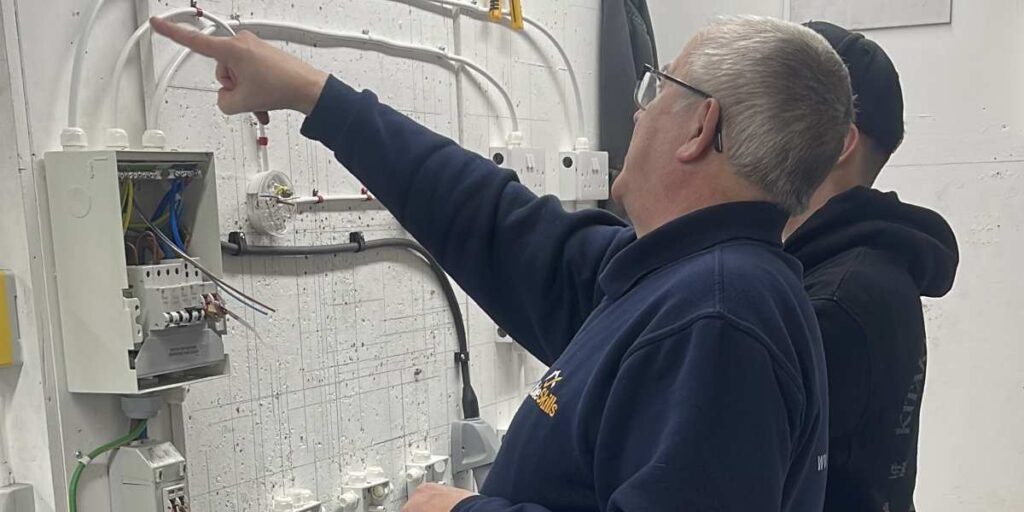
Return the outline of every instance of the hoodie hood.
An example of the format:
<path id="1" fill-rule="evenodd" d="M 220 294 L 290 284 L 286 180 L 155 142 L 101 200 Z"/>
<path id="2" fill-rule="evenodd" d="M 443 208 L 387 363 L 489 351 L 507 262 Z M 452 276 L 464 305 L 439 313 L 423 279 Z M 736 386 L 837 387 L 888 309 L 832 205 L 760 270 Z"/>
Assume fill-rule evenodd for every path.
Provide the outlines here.
<path id="1" fill-rule="evenodd" d="M 785 250 L 800 260 L 806 272 L 842 253 L 859 248 L 869 248 L 883 252 L 893 263 L 907 271 L 923 296 L 940 297 L 946 294 L 952 286 L 959 260 L 958 247 L 954 233 L 946 221 L 934 211 L 901 202 L 895 192 L 883 193 L 869 188 L 857 187 L 834 197 L 808 219 L 785 243 Z"/>

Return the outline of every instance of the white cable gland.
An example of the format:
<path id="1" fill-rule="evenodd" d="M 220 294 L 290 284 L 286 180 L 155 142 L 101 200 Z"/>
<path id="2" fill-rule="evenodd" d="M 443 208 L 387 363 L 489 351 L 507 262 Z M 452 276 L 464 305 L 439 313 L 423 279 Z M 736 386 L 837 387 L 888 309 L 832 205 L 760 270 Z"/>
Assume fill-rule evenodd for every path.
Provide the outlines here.
<path id="1" fill-rule="evenodd" d="M 368 483 L 367 476 L 367 472 L 365 471 L 349 470 L 343 482 L 347 485 L 354 486 L 364 486 Z"/>
<path id="2" fill-rule="evenodd" d="M 127 132 L 125 130 L 118 128 L 110 128 L 106 130 L 105 137 L 105 144 L 107 148 L 123 150 L 129 148 L 129 141 Z"/>
<path id="3" fill-rule="evenodd" d="M 314 495 L 311 490 L 299 488 L 293 489 L 286 489 L 279 495 L 274 496 L 273 501 L 273 512 L 293 512 L 296 510 L 305 509 L 315 504 Z"/>
<path id="4" fill-rule="evenodd" d="M 514 131 L 509 133 L 506 139 L 508 147 L 520 147 L 523 143 L 523 136 L 522 132 Z"/>
<path id="5" fill-rule="evenodd" d="M 275 496 L 273 499 L 273 512 L 292 512 L 295 504 L 292 496 Z"/>
<path id="6" fill-rule="evenodd" d="M 407 470 L 406 475 L 406 480 L 410 483 L 417 486 L 422 483 L 425 477 L 426 473 L 422 468 L 414 467 Z"/>
<path id="7" fill-rule="evenodd" d="M 386 484 L 381 484 L 374 487 L 370 489 L 370 493 L 372 497 L 376 500 L 381 500 L 387 497 L 390 492 L 390 487 Z"/>
<path id="8" fill-rule="evenodd" d="M 82 150 L 88 147 L 88 140 L 85 130 L 79 127 L 67 127 L 62 130 L 60 135 L 61 145 L 65 151 L 69 151 Z"/>
<path id="9" fill-rule="evenodd" d="M 161 151 L 166 148 L 166 135 L 162 130 L 150 129 L 144 132 L 142 139 L 142 145 L 145 150 L 154 150 Z"/>
<path id="10" fill-rule="evenodd" d="M 428 463 L 431 459 L 431 452 L 427 450 L 412 450 L 412 462 L 418 464 L 424 464 Z"/>
<path id="11" fill-rule="evenodd" d="M 341 511 L 346 512 L 355 512 L 359 506 L 360 500 L 359 496 L 353 492 L 349 491 L 344 493 L 339 497 L 338 502 Z"/>

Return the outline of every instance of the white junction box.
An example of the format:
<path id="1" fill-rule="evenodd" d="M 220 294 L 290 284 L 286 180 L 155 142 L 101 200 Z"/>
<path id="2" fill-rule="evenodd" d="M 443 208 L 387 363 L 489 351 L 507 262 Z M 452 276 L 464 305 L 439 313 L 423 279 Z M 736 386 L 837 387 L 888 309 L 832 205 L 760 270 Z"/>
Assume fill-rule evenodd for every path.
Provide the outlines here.
<path id="1" fill-rule="evenodd" d="M 117 449 L 111 461 L 109 472 L 109 479 L 111 502 L 111 512 L 188 512 L 190 508 L 186 471 L 186 460 L 170 442 L 146 441 Z"/>
<path id="2" fill-rule="evenodd" d="M 386 508 L 386 502 L 392 491 L 392 485 L 381 467 L 369 467 L 364 470 L 349 471 L 343 479 L 342 494 L 339 500 L 338 512 L 384 512 Z"/>
<path id="3" fill-rule="evenodd" d="M 414 450 L 410 461 L 406 465 L 406 481 L 407 491 L 410 496 L 415 492 L 416 488 L 425 483 L 434 483 L 446 485 L 451 481 L 449 457 L 431 454 L 431 452 L 423 450 Z"/>
<path id="4" fill-rule="evenodd" d="M 69 391 L 83 393 L 139 394 L 169 388 L 226 373 L 229 366 L 222 339 L 225 329 L 223 314 L 215 307 L 220 301 L 214 284 L 150 233 L 141 217 L 145 216 L 173 240 L 177 238 L 187 254 L 216 275 L 222 272 L 218 208 L 213 160 L 211 153 L 136 151 L 73 151 L 46 153 L 43 176 L 47 193 L 44 201 L 49 215 L 61 334 Z M 136 204 L 142 215 L 134 211 Z"/>
<path id="5" fill-rule="evenodd" d="M 583 150 L 584 151 L 561 152 L 559 156 L 559 177 L 560 199 L 567 201 L 584 201 L 605 200 L 609 198 L 609 179 L 608 156 L 606 152 Z"/>
<path id="6" fill-rule="evenodd" d="M 493 147 L 489 149 L 492 161 L 499 166 L 515 171 L 521 183 L 539 196 L 546 194 L 546 181 L 545 150 L 540 148 L 534 148 L 518 146 L 509 146 L 505 147 Z"/>

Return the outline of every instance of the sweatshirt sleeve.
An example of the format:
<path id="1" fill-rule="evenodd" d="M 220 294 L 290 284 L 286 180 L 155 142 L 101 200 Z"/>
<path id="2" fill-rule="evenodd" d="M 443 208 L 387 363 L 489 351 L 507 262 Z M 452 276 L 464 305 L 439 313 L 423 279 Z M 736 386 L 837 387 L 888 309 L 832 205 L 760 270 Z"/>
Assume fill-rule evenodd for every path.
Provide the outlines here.
<path id="1" fill-rule="evenodd" d="M 615 215 L 597 210 L 567 213 L 555 197 L 539 198 L 519 183 L 515 175 L 384 105 L 370 91 L 358 92 L 331 76 L 316 106 L 302 126 L 303 136 L 319 141 L 333 151 L 338 161 L 357 177 L 434 256 L 464 290 L 517 341 L 548 365 L 558 357 L 602 296 L 596 283 L 599 270 L 619 249 L 633 239 L 632 232 Z"/>
<path id="2" fill-rule="evenodd" d="M 760 340 L 722 319 L 711 317 L 693 323 L 689 328 L 651 340 L 641 340 L 623 363 L 611 391 L 597 436 L 593 465 L 599 510 L 606 512 L 639 512 L 667 510 L 740 512 L 781 511 L 782 494 L 789 471 L 796 423 L 802 415 L 803 404 L 794 398 L 794 375 L 775 363 Z M 472 497 L 460 503 L 455 512 L 542 512 L 547 509 L 533 504 L 513 504 L 498 498 Z"/>

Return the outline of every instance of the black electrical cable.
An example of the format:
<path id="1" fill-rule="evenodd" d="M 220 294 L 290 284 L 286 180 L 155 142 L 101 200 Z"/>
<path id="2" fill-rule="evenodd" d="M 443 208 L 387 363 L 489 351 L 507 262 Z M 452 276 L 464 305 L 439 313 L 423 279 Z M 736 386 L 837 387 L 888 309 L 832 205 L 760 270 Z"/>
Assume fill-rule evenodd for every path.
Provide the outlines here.
<path id="1" fill-rule="evenodd" d="M 458 348 L 455 359 L 460 366 L 462 385 L 462 405 L 464 419 L 475 419 L 480 417 L 479 401 L 471 383 L 469 367 L 469 345 L 461 308 L 456 297 L 454 289 L 440 265 L 424 247 L 412 240 L 401 238 L 389 238 L 366 241 L 360 232 L 351 233 L 349 243 L 314 246 L 255 246 L 247 244 L 243 232 L 231 232 L 229 236 L 229 241 L 221 242 L 222 253 L 234 256 L 258 256 L 281 257 L 328 255 L 343 253 L 358 253 L 367 250 L 391 248 L 405 249 L 423 258 L 441 286 L 455 325 Z"/>

